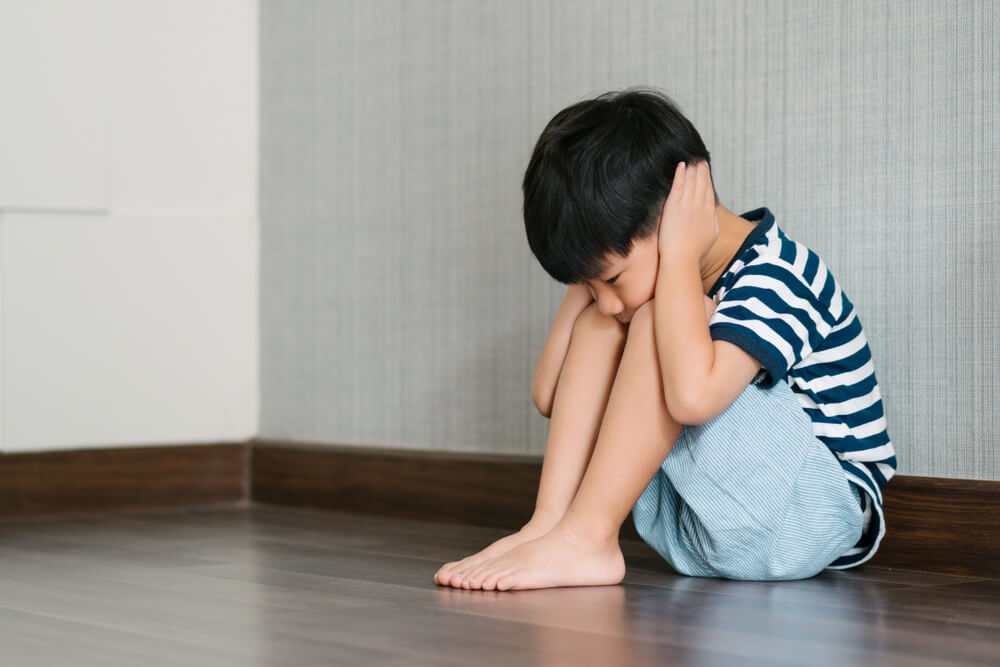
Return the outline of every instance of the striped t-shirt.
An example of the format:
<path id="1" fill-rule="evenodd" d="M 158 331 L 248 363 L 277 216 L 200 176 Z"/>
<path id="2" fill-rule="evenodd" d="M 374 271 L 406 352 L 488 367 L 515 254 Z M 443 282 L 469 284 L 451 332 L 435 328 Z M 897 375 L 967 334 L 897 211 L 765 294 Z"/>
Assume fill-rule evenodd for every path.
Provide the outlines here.
<path id="1" fill-rule="evenodd" d="M 817 253 L 784 235 L 768 208 L 760 208 L 740 215 L 750 221 L 759 220 L 709 294 L 718 305 L 709 322 L 711 338 L 735 343 L 760 362 L 763 368 L 752 382 L 766 388 L 785 378 L 813 425 L 814 433 L 837 457 L 849 482 L 859 488 L 864 520 L 863 535 L 857 544 L 828 567 L 841 569 L 859 565 L 873 556 L 885 532 L 881 489 L 896 471 L 895 452 L 888 436 L 881 397 L 868 344 L 856 310 Z"/>

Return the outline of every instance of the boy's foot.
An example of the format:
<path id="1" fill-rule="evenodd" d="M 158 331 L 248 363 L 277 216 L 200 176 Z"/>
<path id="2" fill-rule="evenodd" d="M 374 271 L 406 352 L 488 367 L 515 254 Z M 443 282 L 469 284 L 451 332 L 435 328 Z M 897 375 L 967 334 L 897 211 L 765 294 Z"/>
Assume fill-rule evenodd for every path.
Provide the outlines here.
<path id="1" fill-rule="evenodd" d="M 567 586 L 612 585 L 620 583 L 626 574 L 624 558 L 617 541 L 617 536 L 609 542 L 591 542 L 558 526 L 544 536 L 521 545 L 498 557 L 486 561 L 462 579 L 460 586 L 468 589 L 498 590 L 529 589 Z"/>
<path id="2" fill-rule="evenodd" d="M 546 521 L 532 519 L 520 531 L 502 538 L 482 550 L 459 561 L 447 563 L 440 568 L 434 577 L 435 583 L 461 588 L 463 578 L 480 565 L 487 561 L 504 554 L 526 542 L 531 541 L 546 534 L 559 520 L 553 519 Z"/>

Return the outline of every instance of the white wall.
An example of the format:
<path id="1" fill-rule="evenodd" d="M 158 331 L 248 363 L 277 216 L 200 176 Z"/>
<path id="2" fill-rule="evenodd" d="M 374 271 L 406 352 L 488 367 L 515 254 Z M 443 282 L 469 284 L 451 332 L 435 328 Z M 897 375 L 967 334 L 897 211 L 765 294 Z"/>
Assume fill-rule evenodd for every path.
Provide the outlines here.
<path id="1" fill-rule="evenodd" d="M 172 1 L 136 0 L 0 0 L 0 387 L 0 449 L 7 452 L 102 447 L 239 441 L 256 433 L 258 412 L 257 5 L 255 0 Z"/>

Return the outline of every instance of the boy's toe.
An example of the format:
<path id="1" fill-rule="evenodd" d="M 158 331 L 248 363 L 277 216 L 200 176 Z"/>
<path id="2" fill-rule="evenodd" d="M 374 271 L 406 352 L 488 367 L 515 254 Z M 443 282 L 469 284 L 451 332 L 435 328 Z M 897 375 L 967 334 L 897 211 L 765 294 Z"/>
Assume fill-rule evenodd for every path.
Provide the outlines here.
<path id="1" fill-rule="evenodd" d="M 475 587 L 479 588 L 488 575 L 490 571 L 487 567 L 481 567 L 471 571 L 465 579 L 476 582 Z"/>
<path id="2" fill-rule="evenodd" d="M 503 585 L 506 580 L 509 588 L 509 580 L 514 576 L 515 572 L 514 567 L 510 567 L 497 571 L 483 581 L 484 589 L 489 585 L 489 590 L 504 590 L 507 588 Z"/>
<path id="3" fill-rule="evenodd" d="M 499 578 L 499 575 L 494 575 L 489 577 L 485 578 L 482 585 L 483 590 L 493 590 L 497 589 L 497 582 Z"/>

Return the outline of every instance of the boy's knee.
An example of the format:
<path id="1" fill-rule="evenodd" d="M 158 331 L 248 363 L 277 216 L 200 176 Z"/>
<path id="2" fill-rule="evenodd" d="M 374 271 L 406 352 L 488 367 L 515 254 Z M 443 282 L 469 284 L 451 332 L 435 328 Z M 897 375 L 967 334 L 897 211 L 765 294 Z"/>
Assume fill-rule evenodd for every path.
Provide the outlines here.
<path id="1" fill-rule="evenodd" d="M 633 315 L 630 321 L 630 327 L 638 325 L 643 326 L 652 326 L 654 319 L 654 299 L 650 299 L 640 306 Z"/>
<path id="2" fill-rule="evenodd" d="M 627 336 L 630 340 L 636 338 L 641 338 L 643 341 L 654 336 L 654 318 L 653 301 L 649 300 L 638 308 L 633 314 L 627 325 Z M 644 342 L 642 349 L 647 349 Z"/>
<path id="3" fill-rule="evenodd" d="M 625 340 L 626 326 L 615 318 L 601 313 L 596 303 L 592 303 L 583 310 L 574 323 L 572 336 L 591 335 L 604 336 L 614 339 Z"/>

